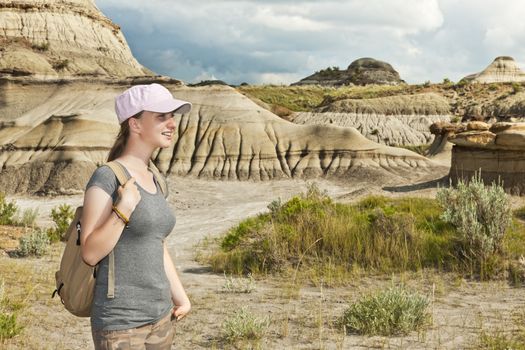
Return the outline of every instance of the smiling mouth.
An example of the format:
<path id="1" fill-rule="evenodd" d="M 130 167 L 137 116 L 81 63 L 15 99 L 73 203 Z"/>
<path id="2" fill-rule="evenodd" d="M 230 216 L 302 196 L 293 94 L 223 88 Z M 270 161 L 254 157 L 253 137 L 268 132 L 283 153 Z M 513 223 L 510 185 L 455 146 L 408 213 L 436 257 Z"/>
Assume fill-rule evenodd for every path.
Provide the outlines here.
<path id="1" fill-rule="evenodd" d="M 171 132 L 163 132 L 162 135 L 170 137 L 174 134 Z"/>

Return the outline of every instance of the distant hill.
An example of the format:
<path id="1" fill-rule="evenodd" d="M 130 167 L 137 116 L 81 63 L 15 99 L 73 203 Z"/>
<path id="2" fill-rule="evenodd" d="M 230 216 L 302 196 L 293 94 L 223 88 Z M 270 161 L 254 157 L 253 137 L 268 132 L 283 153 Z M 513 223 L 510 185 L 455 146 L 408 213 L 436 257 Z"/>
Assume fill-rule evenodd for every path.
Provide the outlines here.
<path id="1" fill-rule="evenodd" d="M 478 73 L 472 74 L 462 79 L 468 82 L 489 83 L 512 82 L 525 82 L 525 74 L 517 64 L 513 58 L 509 56 L 499 56 L 486 68 L 482 71 Z"/>
<path id="2" fill-rule="evenodd" d="M 405 83 L 400 77 L 398 72 L 388 63 L 371 58 L 361 58 L 351 63 L 346 70 L 341 70 L 336 67 L 329 67 L 313 74 L 291 85 L 311 85 L 332 86 L 355 85 L 381 84 L 388 85 L 395 85 Z"/>

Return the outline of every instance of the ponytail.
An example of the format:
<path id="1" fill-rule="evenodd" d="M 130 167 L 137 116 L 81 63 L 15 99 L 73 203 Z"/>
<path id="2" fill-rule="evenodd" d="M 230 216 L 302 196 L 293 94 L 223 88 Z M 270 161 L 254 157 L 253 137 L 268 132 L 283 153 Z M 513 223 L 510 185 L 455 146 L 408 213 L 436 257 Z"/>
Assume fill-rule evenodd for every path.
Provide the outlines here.
<path id="1" fill-rule="evenodd" d="M 118 135 L 108 155 L 107 162 L 113 161 L 117 158 L 122 154 L 124 150 L 130 135 L 130 130 L 129 125 L 129 119 L 124 121 L 124 122 L 120 124 L 121 127 Z M 140 118 L 142 115 L 142 111 L 129 118 Z"/>

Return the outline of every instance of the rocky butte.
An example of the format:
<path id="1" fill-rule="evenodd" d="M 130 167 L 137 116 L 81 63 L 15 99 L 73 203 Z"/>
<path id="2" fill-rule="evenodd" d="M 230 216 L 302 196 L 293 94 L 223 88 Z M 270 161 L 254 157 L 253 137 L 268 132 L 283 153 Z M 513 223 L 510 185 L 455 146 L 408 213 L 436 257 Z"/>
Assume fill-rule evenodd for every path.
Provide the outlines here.
<path id="1" fill-rule="evenodd" d="M 178 97 L 193 102 L 192 113 L 177 117 L 178 131 L 172 146 L 155 155 L 156 165 L 168 176 L 176 175 L 218 179 L 261 180 L 296 177 L 334 176 L 339 178 L 362 179 L 371 177 L 393 181 L 418 173 L 432 173 L 438 166 L 426 158 L 408 150 L 385 146 L 366 139 L 354 128 L 331 125 L 298 125 L 284 120 L 256 104 L 233 88 L 226 86 L 187 87 L 178 80 L 156 76 L 134 59 L 119 28 L 103 15 L 91 0 L 21 1 L 1 1 L 0 4 L 2 25 L 0 59 L 2 74 L 0 78 L 0 190 L 9 193 L 68 194 L 82 191 L 91 173 L 97 165 L 103 164 L 119 128 L 114 112 L 114 97 L 132 84 L 161 82 Z"/>
<path id="2" fill-rule="evenodd" d="M 314 85 L 331 86 L 354 85 L 380 84 L 395 85 L 405 83 L 400 77 L 398 72 L 388 63 L 371 58 L 360 58 L 351 63 L 346 70 L 340 70 L 336 67 L 329 67 L 313 74 L 291 85 Z"/>

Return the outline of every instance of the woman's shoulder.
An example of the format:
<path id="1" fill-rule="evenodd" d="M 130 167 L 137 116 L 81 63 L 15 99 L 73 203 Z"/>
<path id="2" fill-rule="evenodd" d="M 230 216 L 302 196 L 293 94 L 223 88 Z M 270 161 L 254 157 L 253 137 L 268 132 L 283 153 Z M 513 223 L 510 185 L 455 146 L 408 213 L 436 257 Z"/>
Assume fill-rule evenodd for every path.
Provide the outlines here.
<path id="1" fill-rule="evenodd" d="M 110 195 L 114 193 L 118 187 L 118 181 L 115 174 L 110 167 L 106 165 L 102 165 L 97 168 L 93 173 L 91 177 L 86 186 L 86 190 L 93 186 L 96 186 L 101 188 Z"/>

